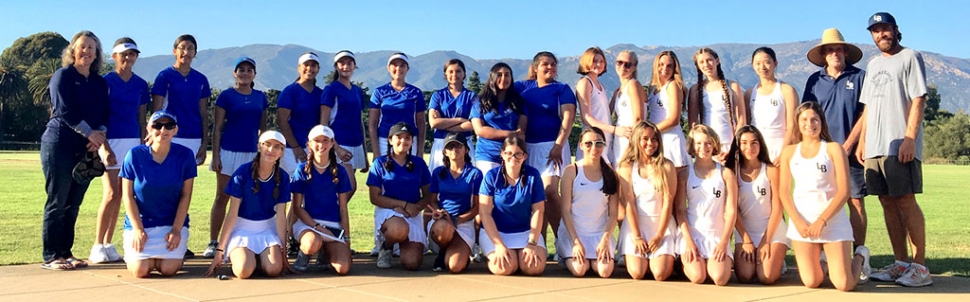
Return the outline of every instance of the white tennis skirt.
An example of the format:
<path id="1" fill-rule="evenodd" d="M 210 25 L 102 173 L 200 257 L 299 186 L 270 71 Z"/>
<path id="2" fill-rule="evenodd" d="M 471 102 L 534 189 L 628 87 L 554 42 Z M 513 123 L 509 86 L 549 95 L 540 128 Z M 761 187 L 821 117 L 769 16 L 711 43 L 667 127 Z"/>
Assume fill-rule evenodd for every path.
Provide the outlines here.
<path id="1" fill-rule="evenodd" d="M 630 219 L 625 219 L 621 225 L 619 236 L 621 243 L 619 249 L 620 254 L 636 256 L 643 258 L 654 259 L 664 255 L 676 256 L 676 247 L 678 240 L 680 234 L 677 229 L 673 218 L 668 220 L 668 226 L 660 247 L 655 252 L 645 255 L 636 253 L 634 241 L 634 237 L 631 230 Z M 641 236 L 644 240 L 648 241 L 654 237 L 658 230 L 660 217 L 638 216 L 638 225 Z"/>
<path id="2" fill-rule="evenodd" d="M 229 239 L 224 255 L 228 260 L 228 256 L 235 248 L 245 248 L 257 255 L 274 245 L 282 247 L 282 244 L 277 234 L 276 221 L 275 217 L 260 221 L 255 221 L 238 217 Z"/>
<path id="3" fill-rule="evenodd" d="M 474 220 L 470 220 L 459 224 L 455 227 L 458 234 L 465 243 L 471 249 L 475 242 L 475 229 Z M 431 234 L 431 229 L 433 222 L 427 224 L 427 234 Z"/>
<path id="4" fill-rule="evenodd" d="M 223 175 L 232 176 L 239 167 L 246 163 L 252 162 L 257 154 L 256 152 L 237 152 L 221 149 L 219 153 L 222 166 L 222 169 L 218 172 Z M 210 170 L 212 164 L 210 161 Z"/>
<path id="5" fill-rule="evenodd" d="M 304 231 L 317 232 L 313 227 L 305 224 L 299 219 L 297 219 L 292 228 L 294 234 L 298 236 L 297 238 L 301 237 Z M 314 219 L 315 222 L 321 224 L 322 226 L 334 228 L 342 228 L 339 222 L 334 222 L 322 220 Z M 342 243 L 346 242 L 342 239 L 344 238 L 335 237 L 341 234 L 333 234 L 334 238 L 337 241 Z M 349 236 L 349 234 L 345 234 L 345 236 Z"/>
<path id="6" fill-rule="evenodd" d="M 817 243 L 822 243 L 846 241 L 854 241 L 854 237 L 848 216 L 843 208 L 836 212 L 834 216 L 830 218 L 818 237 L 802 237 L 793 223 L 793 219 L 789 219 L 787 233 L 787 237 L 794 241 Z M 797 215 L 801 215 L 809 223 L 815 222 L 827 206 L 828 202 L 812 202 L 810 198 L 795 196 L 795 207 L 797 211 Z M 813 209 L 805 209 L 810 207 L 809 204 L 816 207 Z"/>
<path id="7" fill-rule="evenodd" d="M 564 223 L 561 222 L 557 231 L 558 237 L 555 241 L 558 256 L 563 259 L 573 257 L 573 249 L 572 244 L 573 240 L 566 228 Z M 598 259 L 597 254 L 597 248 L 603 236 L 603 231 L 595 234 L 577 234 L 583 246 L 585 254 L 585 259 Z M 613 258 L 616 242 L 611 235 L 609 238 L 608 248 L 610 257 Z"/>
<path id="8" fill-rule="evenodd" d="M 703 231 L 699 231 L 692 229 L 690 231 L 695 245 L 700 253 L 702 258 L 709 259 L 713 256 L 713 252 L 720 240 L 721 231 L 715 231 L 711 230 Z M 683 255 L 686 250 L 685 238 L 681 235 L 678 246 L 679 254 Z M 734 248 L 729 244 L 726 249 L 725 254 L 733 260 L 734 256 Z"/>
<path id="9" fill-rule="evenodd" d="M 480 160 L 475 160 L 474 162 L 474 166 L 481 171 L 483 175 L 488 173 L 491 170 L 500 166 L 502 164 L 493 162 Z"/>
<path id="10" fill-rule="evenodd" d="M 569 145 L 563 146 L 561 155 L 562 159 L 562 163 L 560 167 L 552 163 L 547 163 L 549 154 L 555 144 L 554 140 L 549 142 L 533 143 L 527 143 L 526 146 L 528 155 L 527 164 L 535 168 L 540 172 L 542 177 L 554 176 L 559 177 L 562 175 L 562 169 L 571 163 L 572 156 Z"/>
<path id="11" fill-rule="evenodd" d="M 140 138 L 118 138 L 116 139 L 107 139 L 108 144 L 114 153 L 116 161 L 116 165 L 108 166 L 107 163 L 107 159 L 103 156 L 101 156 L 102 162 L 106 165 L 105 170 L 116 170 L 120 169 L 127 154 L 130 150 L 143 143 Z"/>
<path id="12" fill-rule="evenodd" d="M 201 138 L 190 139 L 182 138 L 172 138 L 172 143 L 177 144 L 184 146 L 188 148 L 192 151 L 193 155 L 197 153 L 202 145 Z M 203 164 L 197 161 L 196 164 L 198 165 Z"/>
<path id="13" fill-rule="evenodd" d="M 393 217 L 400 217 L 406 221 L 409 227 L 408 236 L 408 241 L 420 243 L 425 246 L 427 239 L 423 222 L 423 216 L 419 215 L 409 218 L 391 209 L 376 207 L 374 214 L 375 231 L 378 235 L 377 241 L 376 243 L 378 247 L 382 245 L 384 241 L 383 234 L 379 231 L 385 221 Z"/>
<path id="14" fill-rule="evenodd" d="M 172 226 L 160 226 L 145 229 L 148 239 L 142 251 L 138 252 L 134 250 L 133 245 L 134 231 L 130 230 L 123 231 L 124 257 L 125 261 L 129 263 L 147 259 L 183 259 L 186 251 L 189 238 L 188 228 L 184 226 L 181 230 L 181 239 L 178 247 L 171 251 L 167 250 L 167 243 L 164 238 L 171 230 Z"/>
<path id="15" fill-rule="evenodd" d="M 283 156 L 280 159 L 280 168 L 287 172 L 291 177 L 294 173 L 298 167 L 299 164 L 306 161 L 306 159 L 298 160 L 295 156 L 292 148 L 288 148 L 283 152 Z"/>
<path id="16" fill-rule="evenodd" d="M 443 162 L 444 154 L 443 155 L 444 146 L 443 139 L 435 139 L 431 148 L 430 153 L 429 172 L 433 172 L 437 167 L 443 166 Z M 467 137 L 466 140 L 466 144 L 469 148 L 468 153 L 470 157 L 473 157 L 475 150 L 475 145 L 471 137 Z"/>
<path id="17" fill-rule="evenodd" d="M 756 248 L 760 248 L 760 243 L 765 233 L 768 222 L 767 220 L 758 220 L 760 221 L 745 222 L 744 224 L 749 236 Z M 776 229 L 770 241 L 771 244 L 779 243 L 790 247 L 790 241 L 786 236 L 788 227 L 782 218 L 778 224 Z M 739 232 L 735 229 L 734 234 L 736 243 L 743 241 Z"/>
<path id="18" fill-rule="evenodd" d="M 613 164 L 614 168 L 616 168 L 623 157 L 629 144 L 629 139 L 625 137 L 617 135 L 614 135 L 614 137 L 610 152 L 613 159 L 614 159 Z"/>
<path id="19" fill-rule="evenodd" d="M 690 162 L 690 158 L 687 152 L 686 145 L 686 140 L 683 133 L 679 127 L 677 127 L 662 134 L 664 153 L 665 158 L 671 161 L 675 167 L 682 167 L 687 166 Z"/>
<path id="20" fill-rule="evenodd" d="M 511 250 L 524 249 L 528 244 L 529 230 L 517 233 L 505 233 L 499 232 L 500 238 L 507 249 Z M 479 233 L 479 245 L 486 256 L 492 253 L 495 249 L 494 245 L 484 228 L 482 228 Z M 541 249 L 546 250 L 545 238 L 540 234 L 536 245 Z"/>
<path id="21" fill-rule="evenodd" d="M 340 145 L 340 147 L 344 149 L 349 151 L 352 155 L 352 159 L 346 162 L 341 160 L 338 156 L 338 164 L 350 164 L 353 169 L 363 169 L 366 165 L 367 161 L 367 157 L 363 145 L 355 146 L 348 146 Z M 348 173 L 352 173 L 354 171 L 348 171 Z"/>

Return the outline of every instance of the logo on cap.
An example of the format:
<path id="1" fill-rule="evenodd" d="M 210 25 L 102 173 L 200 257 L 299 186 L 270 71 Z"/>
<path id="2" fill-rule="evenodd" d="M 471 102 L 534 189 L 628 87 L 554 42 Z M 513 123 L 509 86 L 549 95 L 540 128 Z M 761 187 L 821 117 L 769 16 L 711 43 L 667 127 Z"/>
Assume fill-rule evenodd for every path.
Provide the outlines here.
<path id="1" fill-rule="evenodd" d="M 877 22 L 881 22 L 882 20 L 882 16 L 880 15 L 874 15 L 873 18 L 873 20 Z"/>
<path id="2" fill-rule="evenodd" d="M 402 126 L 401 129 L 401 131 L 408 131 L 408 128 L 406 126 Z"/>

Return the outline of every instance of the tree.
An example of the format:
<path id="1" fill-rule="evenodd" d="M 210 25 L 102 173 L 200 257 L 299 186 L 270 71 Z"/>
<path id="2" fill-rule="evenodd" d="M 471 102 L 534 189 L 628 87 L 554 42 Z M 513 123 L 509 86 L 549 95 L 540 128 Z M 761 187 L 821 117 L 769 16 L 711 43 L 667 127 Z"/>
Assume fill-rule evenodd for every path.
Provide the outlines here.
<path id="1" fill-rule="evenodd" d="M 8 59 L 0 58 L 0 142 L 4 141 L 4 129 L 3 125 L 4 120 L 5 108 L 9 106 L 11 102 L 19 101 L 27 87 L 27 82 L 25 76 L 25 71 L 20 67 L 11 65 Z"/>
<path id="2" fill-rule="evenodd" d="M 473 71 L 469 77 L 468 80 L 467 88 L 470 90 L 474 91 L 476 94 L 480 94 L 483 87 L 483 85 L 481 82 L 480 77 L 477 71 Z"/>
<path id="3" fill-rule="evenodd" d="M 70 43 L 57 33 L 49 32 L 43 32 L 26 37 L 19 38 L 9 47 L 0 54 L 0 75 L 0 123 L 0 132 L 7 135 L 0 135 L 0 139 L 7 138 L 24 141 L 35 141 L 39 139 L 49 118 L 49 96 L 48 85 L 52 72 L 59 68 L 61 53 Z"/>
<path id="4" fill-rule="evenodd" d="M 265 93 L 267 100 L 268 104 L 267 113 L 267 129 L 279 129 L 278 123 L 277 116 L 276 117 L 278 106 L 278 98 L 280 90 L 275 89 L 268 89 Z"/>
<path id="5" fill-rule="evenodd" d="M 64 37 L 57 33 L 51 32 L 41 32 L 26 37 L 22 37 L 15 40 L 11 46 L 4 50 L 0 56 L 8 66 L 31 66 L 37 61 L 43 58 L 60 58 L 63 51 L 70 43 Z"/>
<path id="6" fill-rule="evenodd" d="M 60 68 L 60 59 L 43 58 L 37 61 L 27 72 L 27 77 L 29 78 L 28 89 L 33 100 L 34 105 L 40 106 L 44 106 L 50 109 L 50 97 L 49 84 L 53 74 L 56 71 Z"/>
<path id="7" fill-rule="evenodd" d="M 938 119 L 924 129 L 924 143 L 925 151 L 924 158 L 942 158 L 948 160 L 955 160 L 963 156 L 970 155 L 970 116 L 962 112 L 959 112 L 951 117 Z"/>
<path id="8" fill-rule="evenodd" d="M 940 94 L 938 92 L 938 88 L 936 84 L 931 84 L 927 86 L 927 92 L 925 105 L 924 110 L 924 121 L 931 121 L 935 120 L 939 118 L 941 98 Z"/>

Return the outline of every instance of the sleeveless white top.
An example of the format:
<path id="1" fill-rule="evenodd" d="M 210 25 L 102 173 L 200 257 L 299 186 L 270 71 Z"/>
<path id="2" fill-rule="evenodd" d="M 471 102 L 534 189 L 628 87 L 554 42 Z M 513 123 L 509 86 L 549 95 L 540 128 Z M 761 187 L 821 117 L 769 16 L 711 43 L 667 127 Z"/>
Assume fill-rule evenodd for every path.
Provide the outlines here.
<path id="1" fill-rule="evenodd" d="M 717 162 L 713 177 L 706 179 L 701 179 L 695 173 L 693 164 L 688 165 L 689 177 L 687 181 L 687 205 L 688 203 L 687 216 L 688 222 L 696 231 L 711 234 L 722 234 L 724 230 L 724 219 L 726 199 L 726 186 L 723 179 L 722 171 L 723 167 Z"/>
<path id="2" fill-rule="evenodd" d="M 624 88 L 626 85 L 624 84 L 619 90 L 614 105 L 614 111 L 617 117 L 616 121 L 615 126 L 621 126 L 632 127 L 633 123 L 632 108 L 630 103 L 630 99 L 628 95 L 624 93 Z M 626 83 L 630 83 L 629 81 Z"/>
<path id="3" fill-rule="evenodd" d="M 777 81 L 773 91 L 767 95 L 758 94 L 757 90 L 760 84 L 753 86 L 749 102 L 749 106 L 751 114 L 751 120 L 750 124 L 756 127 L 761 132 L 765 139 L 771 160 L 775 160 L 779 156 L 782 149 L 787 128 L 786 121 L 786 106 L 784 97 L 781 89 L 782 85 L 782 81 Z"/>
<path id="4" fill-rule="evenodd" d="M 601 191 L 603 184 L 603 176 L 597 181 L 591 181 L 586 177 L 582 166 L 577 164 L 577 174 L 573 182 L 571 205 L 571 215 L 578 236 L 602 235 L 605 230 L 608 218 L 608 196 Z"/>
<path id="5" fill-rule="evenodd" d="M 703 98 L 702 102 L 703 110 L 703 118 L 702 123 L 712 128 L 719 137 L 722 147 L 724 153 L 723 146 L 729 146 L 734 138 L 734 129 L 731 120 L 731 110 L 727 108 L 723 98 L 724 92 L 720 89 L 713 91 L 708 91 L 702 87 L 698 87 L 703 90 Z M 725 85 L 729 85 L 729 82 L 725 82 Z"/>
<path id="6" fill-rule="evenodd" d="M 668 108 L 674 105 L 669 99 L 669 95 L 667 94 L 666 90 L 670 83 L 670 81 L 661 87 L 656 94 L 653 93 L 649 96 L 648 103 L 649 121 L 655 124 L 657 124 L 667 119 L 668 115 Z"/>
<path id="7" fill-rule="evenodd" d="M 814 223 L 830 204 L 832 198 L 836 195 L 838 188 L 834 163 L 827 153 L 826 142 L 822 141 L 816 155 L 811 158 L 805 158 L 802 154 L 801 142 L 798 144 L 789 164 L 791 171 L 794 186 L 793 193 L 793 200 L 796 211 L 795 215 L 800 215 L 809 223 Z M 852 228 L 848 216 L 844 210 L 840 210 L 830 217 L 818 237 L 802 237 L 793 224 L 793 220 L 789 219 L 789 226 L 787 232 L 787 237 L 793 240 L 821 243 L 828 242 L 849 241 L 853 240 Z"/>
<path id="8" fill-rule="evenodd" d="M 589 81 L 592 91 L 590 97 L 590 104 L 589 113 L 594 119 L 608 124 L 611 120 L 611 112 L 609 106 L 609 99 L 606 92 L 595 85 L 588 76 L 582 77 L 588 81 Z M 583 129 L 589 128 L 589 125 L 583 121 Z"/>
<path id="9" fill-rule="evenodd" d="M 635 199 L 637 212 L 640 217 L 660 217 L 662 213 L 662 208 L 663 204 L 660 198 L 663 194 L 658 194 L 655 189 L 654 183 L 651 179 L 640 177 L 639 164 L 634 161 L 632 168 L 631 183 Z"/>
<path id="10" fill-rule="evenodd" d="M 738 175 L 739 192 L 738 197 L 738 210 L 740 217 L 744 217 L 744 224 L 747 229 L 751 230 L 752 228 L 748 226 L 750 220 L 750 223 L 760 222 L 760 226 L 766 224 L 771 212 L 771 200 L 773 192 L 771 191 L 770 182 L 767 176 L 766 164 L 762 163 L 760 169 L 758 176 L 750 182 L 742 180 L 740 172 Z M 754 229 L 763 228 L 762 226 Z"/>

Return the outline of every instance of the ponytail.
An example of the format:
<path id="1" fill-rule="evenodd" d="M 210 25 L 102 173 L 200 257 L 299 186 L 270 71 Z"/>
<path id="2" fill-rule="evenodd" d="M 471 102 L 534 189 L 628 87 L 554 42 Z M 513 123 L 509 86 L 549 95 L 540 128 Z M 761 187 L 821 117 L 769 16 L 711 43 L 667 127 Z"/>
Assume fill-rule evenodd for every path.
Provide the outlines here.
<path id="1" fill-rule="evenodd" d="M 329 151 L 329 168 L 332 178 L 332 182 L 335 184 L 339 183 L 338 172 L 338 165 L 335 150 L 335 148 L 331 148 Z"/>
<path id="2" fill-rule="evenodd" d="M 602 192 L 607 195 L 613 195 L 617 193 L 618 189 L 618 183 L 616 174 L 609 163 L 607 163 L 605 159 L 601 157 L 600 162 L 600 166 L 603 179 L 603 185 L 601 189 Z"/>

